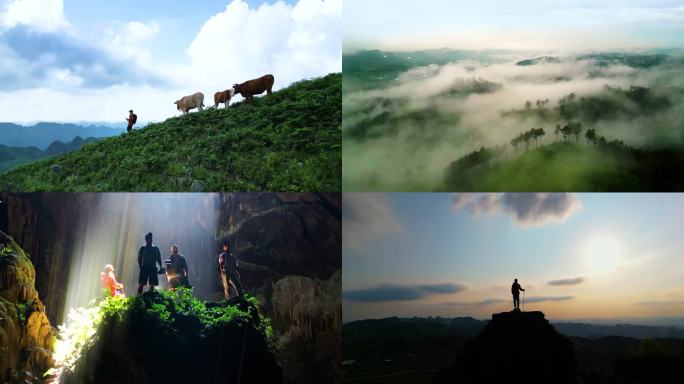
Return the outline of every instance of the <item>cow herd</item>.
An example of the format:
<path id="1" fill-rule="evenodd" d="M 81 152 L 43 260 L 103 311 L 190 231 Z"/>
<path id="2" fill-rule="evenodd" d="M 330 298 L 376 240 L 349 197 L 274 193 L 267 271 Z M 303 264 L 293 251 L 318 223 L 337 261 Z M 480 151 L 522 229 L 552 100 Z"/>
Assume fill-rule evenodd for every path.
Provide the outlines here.
<path id="1" fill-rule="evenodd" d="M 232 97 L 236 94 L 242 95 L 248 102 L 252 101 L 254 96 L 267 91 L 267 95 L 271 95 L 274 82 L 274 75 L 268 74 L 256 79 L 249 80 L 240 84 L 234 84 L 232 88 L 214 93 L 214 104 L 213 108 L 217 108 L 221 102 L 227 107 Z M 191 95 L 185 96 L 174 102 L 177 106 L 177 110 L 181 111 L 183 114 L 187 114 L 189 110 L 196 108 L 202 112 L 204 105 L 204 93 L 198 92 Z"/>

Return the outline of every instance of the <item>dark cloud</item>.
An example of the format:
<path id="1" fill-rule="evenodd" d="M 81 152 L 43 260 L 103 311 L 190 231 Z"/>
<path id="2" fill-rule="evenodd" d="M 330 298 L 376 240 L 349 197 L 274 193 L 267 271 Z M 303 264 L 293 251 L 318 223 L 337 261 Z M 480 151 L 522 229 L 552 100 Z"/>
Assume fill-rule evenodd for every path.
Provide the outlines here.
<path id="1" fill-rule="evenodd" d="M 4 67 L 12 67 L 12 70 L 2 75 L 2 83 L 0 89 L 8 90 L 44 86 L 49 79 L 49 73 L 53 70 L 68 70 L 71 75 L 76 76 L 82 80 L 81 86 L 91 88 L 101 88 L 119 84 L 140 84 L 159 85 L 167 82 L 163 77 L 143 69 L 130 59 L 119 58 L 102 49 L 79 40 L 62 32 L 46 32 L 36 31 L 24 26 L 17 26 L 7 30 L 0 34 L 0 46 L 4 46 L 12 54 L 0 59 L 1 60 L 11 60 L 10 64 L 0 63 Z"/>
<path id="2" fill-rule="evenodd" d="M 441 284 L 419 285 L 418 288 L 426 292 L 437 294 L 443 294 L 454 293 L 461 292 L 467 288 L 461 284 L 443 283 Z"/>
<path id="3" fill-rule="evenodd" d="M 452 207 L 454 210 L 458 210 L 464 207 L 470 200 L 473 196 L 475 194 L 471 193 L 454 193 L 452 199 Z"/>
<path id="4" fill-rule="evenodd" d="M 569 278 L 559 279 L 552 280 L 548 282 L 548 285 L 556 286 L 577 285 L 582 283 L 586 281 L 587 280 L 583 277 L 577 277 L 573 278 Z"/>
<path id="5" fill-rule="evenodd" d="M 549 220 L 557 220 L 562 221 L 575 211 L 579 206 L 579 202 L 573 194 L 569 193 L 504 193 L 501 200 L 504 208 L 513 214 L 515 219 L 520 222 L 531 224 L 545 222 Z"/>
<path id="6" fill-rule="evenodd" d="M 393 233 L 401 232 L 401 226 L 394 213 L 391 201 L 387 195 L 380 193 L 345 193 L 343 196 L 342 213 L 343 219 L 342 223 L 343 227 L 343 248 L 349 248 L 360 249 L 364 247 L 367 241 L 374 241 L 378 238 Z"/>
<path id="7" fill-rule="evenodd" d="M 461 284 L 443 283 L 441 284 L 406 285 L 392 284 L 381 284 L 371 288 L 347 291 L 343 293 L 344 299 L 352 301 L 365 302 L 409 301 L 422 299 L 431 295 L 440 294 L 459 293 L 467 288 Z"/>
<path id="8" fill-rule="evenodd" d="M 529 303 L 537 302 L 552 301 L 563 301 L 572 300 L 576 297 L 572 296 L 541 296 L 539 297 L 531 297 L 526 299 L 525 301 Z"/>
<path id="9" fill-rule="evenodd" d="M 443 303 L 443 305 L 454 306 L 484 306 L 488 305 L 501 303 L 505 301 L 501 299 L 484 299 L 484 300 L 472 302 L 449 302 Z"/>
<path id="10" fill-rule="evenodd" d="M 484 193 L 480 194 L 455 194 L 452 201 L 452 209 L 457 210 L 465 206 L 472 215 L 490 214 L 502 211 L 509 213 L 514 220 L 523 225 L 542 225 L 552 221 L 560 222 L 565 220 L 581 207 L 581 203 L 574 194 L 568 193 Z"/>

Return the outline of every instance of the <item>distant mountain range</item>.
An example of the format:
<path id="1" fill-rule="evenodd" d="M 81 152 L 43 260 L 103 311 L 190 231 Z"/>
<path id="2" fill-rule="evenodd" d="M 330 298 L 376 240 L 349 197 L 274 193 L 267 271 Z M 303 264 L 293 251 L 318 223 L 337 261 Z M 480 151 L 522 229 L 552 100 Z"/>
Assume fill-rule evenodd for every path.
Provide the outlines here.
<path id="1" fill-rule="evenodd" d="M 41 122 L 30 126 L 25 126 L 12 123 L 0 123 L 0 144 L 9 147 L 35 147 L 42 150 L 47 149 L 49 145 L 56 141 L 60 141 L 67 144 L 77 137 L 107 137 L 117 135 L 125 131 L 125 124 L 120 124 L 118 129 L 110 126 L 98 125 L 79 125 L 71 123 L 59 123 Z"/>
<path id="2" fill-rule="evenodd" d="M 490 320 L 481 320 L 470 317 L 444 318 L 440 317 L 417 318 L 403 318 L 391 317 L 389 318 L 352 321 L 343 325 L 343 329 L 352 330 L 355 335 L 368 334 L 377 338 L 384 334 L 391 338 L 399 334 L 420 334 L 424 336 L 426 332 L 433 336 L 446 334 L 451 335 L 456 334 L 467 337 L 475 336 Z M 591 338 L 597 338 L 611 336 L 629 337 L 638 339 L 653 338 L 684 338 L 684 327 L 626 324 L 617 322 L 612 324 L 593 324 L 581 322 L 565 321 L 556 321 L 550 320 L 551 324 L 561 333 L 567 336 Z"/>
<path id="3" fill-rule="evenodd" d="M 70 152 L 80 148 L 85 144 L 97 141 L 98 139 L 93 137 L 83 138 L 77 136 L 72 140 L 65 143 L 58 140 L 54 141 L 48 145 L 46 149 L 42 150 L 35 146 L 23 147 L 19 147 L 7 146 L 0 144 L 0 172 L 11 169 L 24 163 Z"/>
<path id="4" fill-rule="evenodd" d="M 493 339 L 485 331 L 494 320 L 480 320 L 469 317 L 453 318 L 432 317 L 426 318 L 392 318 L 360 320 L 342 324 L 343 382 L 372 383 L 436 383 L 454 364 L 479 369 L 483 367 L 473 363 L 473 340 L 478 338 L 505 345 L 500 348 L 484 346 L 485 356 L 493 355 L 513 347 L 525 362 L 540 360 L 542 355 L 529 353 L 528 342 L 513 342 L 507 339 L 507 334 L 537 338 L 544 333 L 541 326 L 527 326 L 524 330 L 508 327 L 503 334 L 496 335 Z M 680 382 L 684 354 L 684 328 L 622 324 L 602 325 L 568 322 L 550 322 L 555 331 L 546 333 L 542 338 L 553 338 L 551 334 L 559 333 L 572 343 L 577 364 L 577 373 L 584 383 L 627 383 Z M 678 380 L 624 380 L 624 377 L 632 377 L 643 371 L 666 376 L 672 373 L 674 367 Z M 502 369 L 504 374 L 508 373 L 507 367 L 491 364 L 488 369 Z M 463 383 L 480 382 L 504 382 L 500 381 L 488 381 L 458 380 Z M 554 348 L 540 348 L 540 351 L 552 353 Z M 525 382 L 562 382 L 558 381 L 530 381 Z M 528 365 L 520 364 L 522 371 Z M 451 379 L 443 382 L 457 382 Z"/>

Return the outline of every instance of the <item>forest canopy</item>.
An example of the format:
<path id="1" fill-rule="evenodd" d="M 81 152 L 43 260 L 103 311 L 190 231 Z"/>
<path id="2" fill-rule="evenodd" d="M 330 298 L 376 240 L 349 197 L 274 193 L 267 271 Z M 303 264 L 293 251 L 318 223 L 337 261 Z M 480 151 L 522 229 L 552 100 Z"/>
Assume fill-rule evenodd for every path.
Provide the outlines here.
<path id="1" fill-rule="evenodd" d="M 681 185 L 642 179 L 636 175 L 657 174 L 664 178 L 678 176 L 676 164 L 671 164 L 684 150 L 684 55 L 676 52 L 607 52 L 603 53 L 536 55 L 513 51 L 481 51 L 434 50 L 411 52 L 363 51 L 344 55 L 343 136 L 343 187 L 345 191 L 374 190 L 447 190 L 466 187 L 479 188 L 462 176 L 498 180 L 485 183 L 487 187 L 496 190 L 508 188 L 507 177 L 521 177 L 518 173 L 508 175 L 502 170 L 532 156 L 544 159 L 538 166 L 575 169 L 573 182 L 585 190 L 682 189 Z M 574 156 L 587 156 L 614 166 L 613 170 L 582 167 L 582 159 L 572 160 Z M 540 183 L 533 176 L 530 184 L 517 187 L 579 190 L 572 185 Z M 489 178 L 494 170 L 505 173 Z M 649 167 L 661 167 L 657 172 Z"/>

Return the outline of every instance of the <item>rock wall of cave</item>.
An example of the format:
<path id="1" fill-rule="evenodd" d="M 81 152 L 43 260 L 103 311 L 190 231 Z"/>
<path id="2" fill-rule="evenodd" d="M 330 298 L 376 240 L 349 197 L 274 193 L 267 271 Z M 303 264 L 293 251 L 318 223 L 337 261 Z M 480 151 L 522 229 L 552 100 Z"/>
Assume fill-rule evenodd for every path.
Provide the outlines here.
<path id="1" fill-rule="evenodd" d="M 28 193 L 22 194 L 0 193 L 0 230 L 10 235 L 26 252 L 34 265 L 36 273 L 35 286 L 41 300 L 48 309 L 49 320 L 54 324 L 58 324 L 62 318 L 66 291 L 66 282 L 69 276 L 70 255 L 75 235 L 74 227 L 80 204 L 85 205 L 95 197 L 91 194 L 79 194 L 78 200 L 74 194 L 64 193 Z"/>
<path id="2" fill-rule="evenodd" d="M 339 370 L 341 359 L 341 194 L 248 193 L 222 194 L 218 240 L 229 239 L 239 260 L 242 280 L 248 292 L 256 295 L 273 321 L 274 330 L 279 338 L 278 352 L 286 381 L 301 383 L 340 382 Z"/>
<path id="3" fill-rule="evenodd" d="M 35 272 L 33 266 L 24 251 L 8 236 L 4 232 L 0 232 L 0 383 L 18 383 L 29 384 L 42 382 L 42 375 L 53 365 L 52 352 L 54 340 L 50 323 L 45 312 L 45 307 L 39 298 L 34 286 L 35 278 Z"/>

